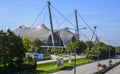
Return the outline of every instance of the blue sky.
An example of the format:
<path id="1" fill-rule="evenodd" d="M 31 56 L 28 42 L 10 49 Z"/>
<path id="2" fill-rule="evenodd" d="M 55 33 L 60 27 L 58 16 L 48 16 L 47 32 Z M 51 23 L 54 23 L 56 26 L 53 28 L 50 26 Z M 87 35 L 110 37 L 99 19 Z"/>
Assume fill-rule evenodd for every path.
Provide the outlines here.
<path id="1" fill-rule="evenodd" d="M 73 14 L 74 9 L 77 9 L 79 13 L 91 27 L 92 29 L 95 25 L 96 26 L 98 27 L 96 32 L 101 41 L 104 41 L 108 43 L 108 40 L 113 42 L 111 43 L 115 45 L 116 45 L 120 44 L 120 37 L 119 33 L 120 27 L 120 0 L 50 0 L 51 4 L 56 8 L 66 17 L 69 15 L 71 16 L 68 18 L 75 26 L 74 17 L 74 12 Z M 47 3 L 45 2 L 48 0 L 0 0 L 0 29 L 2 29 L 9 28 L 13 30 L 19 27 L 20 25 L 24 25 L 30 27 L 35 19 L 36 18 Z M 65 21 L 62 25 L 61 22 L 63 22 L 65 20 L 64 18 L 60 16 L 58 12 L 56 12 L 54 8 L 51 8 L 53 17 L 53 21 L 54 29 L 59 29 L 65 27 L 69 27 L 73 28 L 70 23 L 69 23 Z M 48 27 L 50 27 L 49 24 L 47 8 L 47 6 L 39 18 L 32 27 L 35 27 L 42 24 L 43 23 Z M 91 37 L 91 33 L 89 29 L 82 30 L 82 32 L 89 38 Z M 78 15 L 79 24 L 79 28 L 86 27 L 86 26 L 80 18 Z M 81 39 L 85 39 L 85 38 L 81 33 Z M 58 25 L 59 24 L 61 25 Z"/>

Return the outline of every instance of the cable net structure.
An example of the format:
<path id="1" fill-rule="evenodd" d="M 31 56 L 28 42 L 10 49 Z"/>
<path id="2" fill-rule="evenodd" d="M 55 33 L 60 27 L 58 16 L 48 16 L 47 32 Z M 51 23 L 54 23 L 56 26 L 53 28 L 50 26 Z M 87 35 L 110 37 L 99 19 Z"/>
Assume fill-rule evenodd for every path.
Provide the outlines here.
<path id="1" fill-rule="evenodd" d="M 14 31 L 15 34 L 20 36 L 22 37 L 26 37 L 32 41 L 32 40 L 36 39 L 40 39 L 45 45 L 50 46 L 64 46 L 64 48 L 67 43 L 68 42 L 77 40 L 76 37 L 77 36 L 76 31 L 76 27 L 73 23 L 73 21 L 71 21 L 71 19 L 76 19 L 75 18 L 71 18 L 72 13 L 74 15 L 73 11 L 69 16 L 66 17 L 56 8 L 52 4 L 48 5 L 52 8 L 49 10 L 47 10 L 47 5 L 45 5 L 41 11 L 30 26 L 30 27 L 21 26 L 15 30 Z M 96 30 L 92 30 L 92 29 L 88 24 L 83 18 L 78 11 L 77 16 L 78 14 L 78 19 L 79 17 L 90 30 L 93 34 L 93 36 L 91 36 L 92 38 L 88 37 L 81 31 L 79 30 L 81 29 L 78 29 L 80 33 L 80 37 L 81 35 L 88 40 L 90 40 L 92 41 L 93 38 L 94 37 L 96 36 L 95 31 Z M 54 21 L 52 22 L 53 26 L 51 30 L 49 27 L 46 26 L 50 26 L 48 22 L 49 20 L 47 19 L 46 21 L 46 17 L 48 16 L 51 16 L 51 20 L 50 20 L 51 22 L 53 17 L 54 19 Z M 42 21 L 41 25 L 39 25 L 39 26 L 35 28 L 36 27 L 33 27 L 41 16 L 43 17 L 43 19 L 39 21 Z M 51 10 L 52 15 L 48 15 L 47 13 Z M 58 18 L 60 19 L 58 19 L 55 14 L 55 13 L 57 13 L 57 16 L 62 16 Z M 71 31 L 71 26 L 74 29 L 72 30 Z M 64 26 L 64 28 L 61 28 L 61 26 Z M 53 29 L 53 33 L 51 33 L 52 31 Z M 51 41 L 53 40 L 54 38 L 54 41 Z M 61 19 L 63 20 L 58 20 Z M 75 20 L 74 21 L 75 24 L 75 22 Z M 66 26 L 68 27 L 65 27 Z M 54 42 L 54 45 L 53 43 Z"/>

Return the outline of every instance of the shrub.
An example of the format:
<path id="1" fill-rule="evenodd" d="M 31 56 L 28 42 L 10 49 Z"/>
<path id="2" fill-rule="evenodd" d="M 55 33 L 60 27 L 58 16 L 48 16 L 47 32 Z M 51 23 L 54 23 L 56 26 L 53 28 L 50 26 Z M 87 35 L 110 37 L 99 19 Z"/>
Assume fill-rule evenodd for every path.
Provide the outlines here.
<path id="1" fill-rule="evenodd" d="M 51 58 L 50 54 L 43 54 L 43 59 L 51 59 Z"/>
<path id="2" fill-rule="evenodd" d="M 91 54 L 90 54 L 85 57 L 88 58 L 86 59 L 97 60 L 97 55 Z"/>

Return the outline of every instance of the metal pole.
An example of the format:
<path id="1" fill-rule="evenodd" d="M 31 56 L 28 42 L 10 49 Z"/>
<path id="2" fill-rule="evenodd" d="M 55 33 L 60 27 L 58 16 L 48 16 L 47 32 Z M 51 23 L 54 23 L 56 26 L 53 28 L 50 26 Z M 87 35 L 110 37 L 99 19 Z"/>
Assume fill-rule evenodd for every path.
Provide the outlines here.
<path id="1" fill-rule="evenodd" d="M 110 51 L 111 41 L 110 40 L 109 51 L 109 61 L 111 57 L 110 54 L 111 56 Z"/>
<path id="2" fill-rule="evenodd" d="M 51 28 L 51 36 L 53 47 L 55 45 L 54 40 L 53 27 L 52 18 L 50 6 L 51 5 L 50 2 L 51 1 L 47 1 L 48 5 L 48 9 L 50 22 Z"/>
<path id="3" fill-rule="evenodd" d="M 111 57 L 111 42 L 110 40 L 109 51 L 109 64 L 110 66 L 112 62 Z"/>
<path id="4" fill-rule="evenodd" d="M 79 37 L 79 33 L 78 24 L 77 12 L 77 10 L 75 10 L 74 13 L 75 13 L 75 17 L 76 27 L 76 38 L 78 41 Z"/>
<path id="5" fill-rule="evenodd" d="M 117 63 L 117 58 L 118 60 L 117 55 L 117 48 L 115 48 L 115 58 Z"/>
<path id="6" fill-rule="evenodd" d="M 110 44 L 109 46 L 109 61 L 110 59 Z"/>
<path id="7" fill-rule="evenodd" d="M 98 67 L 98 74 L 99 74 L 99 63 L 100 65 L 99 60 L 99 56 L 100 52 L 98 46 L 97 48 L 98 54 L 97 55 L 97 59 L 98 65 L 97 63 Z M 96 34 L 96 39 L 97 43 L 99 43 L 97 35 Z"/>
<path id="8" fill-rule="evenodd" d="M 99 65 L 99 49 L 97 46 L 98 53 L 97 60 Z M 98 67 L 98 74 L 99 74 L 99 66 Z"/>
<path id="9" fill-rule="evenodd" d="M 74 74 L 76 74 L 76 49 L 74 49 Z"/>

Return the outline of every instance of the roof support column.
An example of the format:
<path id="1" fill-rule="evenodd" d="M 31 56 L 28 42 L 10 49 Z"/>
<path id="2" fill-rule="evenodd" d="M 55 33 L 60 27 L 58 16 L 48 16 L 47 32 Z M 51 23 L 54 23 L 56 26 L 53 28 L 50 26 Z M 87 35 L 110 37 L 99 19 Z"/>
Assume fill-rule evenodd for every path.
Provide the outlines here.
<path id="1" fill-rule="evenodd" d="M 51 33 L 52 45 L 55 46 L 54 40 L 53 27 L 52 18 L 50 6 L 50 4 L 51 6 L 50 1 L 47 1 L 48 5 L 48 9 L 50 22 L 51 28 Z"/>
<path id="2" fill-rule="evenodd" d="M 74 12 L 75 13 L 75 17 L 76 27 L 76 39 L 79 40 L 79 33 L 78 24 L 77 11 L 76 9 Z"/>

